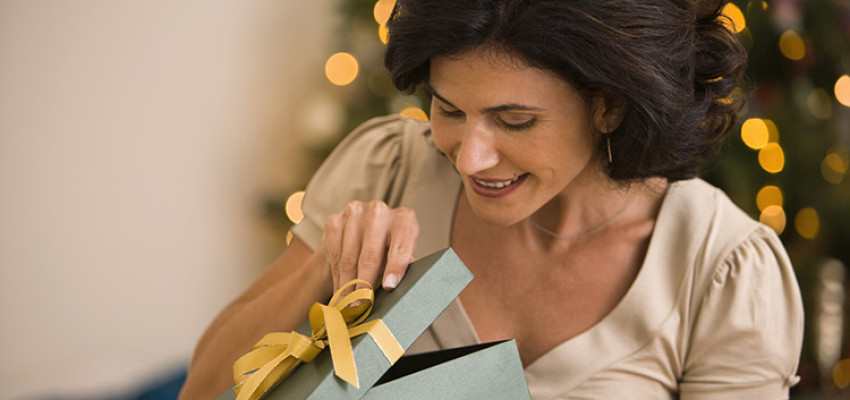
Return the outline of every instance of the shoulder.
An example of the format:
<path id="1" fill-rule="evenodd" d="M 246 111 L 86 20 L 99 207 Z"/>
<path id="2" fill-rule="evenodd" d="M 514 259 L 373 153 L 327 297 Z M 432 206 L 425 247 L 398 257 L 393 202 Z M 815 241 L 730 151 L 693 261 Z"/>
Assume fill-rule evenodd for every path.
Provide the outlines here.
<path id="1" fill-rule="evenodd" d="M 372 119 L 363 123 L 344 138 L 324 161 L 308 183 L 302 206 L 304 218 L 292 231 L 313 249 L 320 240 L 324 220 L 328 215 L 340 211 L 348 202 L 380 200 L 395 208 L 399 205 L 409 180 L 415 175 L 419 165 L 442 157 L 432 142 L 429 123 L 402 117 L 396 114 Z"/>
<path id="2" fill-rule="evenodd" d="M 336 158 L 341 157 L 352 152 L 361 152 L 357 155 L 385 155 L 393 157 L 402 157 L 402 151 L 408 154 L 412 152 L 423 152 L 433 148 L 430 131 L 430 123 L 403 117 L 399 115 L 389 115 L 371 119 L 358 126 L 341 141 L 325 162 L 332 161 Z M 362 151 L 369 152 L 364 154 Z"/>
<path id="3" fill-rule="evenodd" d="M 382 191 L 381 183 L 390 181 L 397 176 L 403 176 L 408 168 L 424 157 L 433 157 L 439 153 L 433 143 L 429 123 L 394 115 L 370 119 L 357 127 L 342 140 L 325 160 L 312 179 L 308 188 L 308 196 L 311 188 L 315 191 L 319 185 L 324 185 L 329 180 L 340 179 L 344 182 L 371 182 L 369 189 Z M 373 200 L 376 193 L 358 193 L 351 200 Z M 368 189 L 361 184 L 358 189 Z"/>
<path id="4" fill-rule="evenodd" d="M 749 274 L 781 274 L 793 280 L 793 269 L 786 252 L 777 234 L 770 228 L 753 219 L 732 202 L 723 191 L 699 179 L 671 183 L 664 206 L 668 214 L 661 229 L 673 230 L 675 234 L 670 236 L 679 241 L 675 245 L 686 248 L 696 297 L 700 297 L 712 281 L 717 282 L 723 274 L 732 273 L 736 276 L 745 276 Z"/>
<path id="5" fill-rule="evenodd" d="M 672 183 L 669 188 L 662 210 L 668 214 L 661 229 L 672 229 L 678 231 L 676 236 L 681 241 L 689 241 L 685 245 L 689 246 L 696 265 L 712 265 L 721 257 L 731 251 L 734 247 L 739 246 L 750 240 L 755 231 L 763 231 L 767 228 L 748 215 L 732 202 L 723 191 L 700 179 L 691 179 Z"/>
<path id="6" fill-rule="evenodd" d="M 735 386 L 741 390 L 738 394 L 749 393 L 749 398 L 774 398 L 785 395 L 795 371 L 802 341 L 803 317 L 802 302 L 794 270 L 780 240 L 774 231 L 750 217 L 734 204 L 723 192 L 701 180 L 689 180 L 670 185 L 670 200 L 680 208 L 680 245 L 690 248 L 688 291 L 686 303 L 689 344 L 684 367 L 685 377 L 682 384 L 682 393 L 703 394 L 719 389 L 706 382 L 726 382 L 725 389 L 736 393 Z M 685 210 L 690 210 L 690 217 L 685 215 Z"/>

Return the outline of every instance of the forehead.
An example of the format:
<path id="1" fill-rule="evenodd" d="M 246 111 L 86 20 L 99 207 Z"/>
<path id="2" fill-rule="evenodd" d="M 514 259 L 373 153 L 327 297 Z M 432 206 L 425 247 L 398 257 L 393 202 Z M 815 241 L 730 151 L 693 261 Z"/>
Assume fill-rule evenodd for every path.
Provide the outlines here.
<path id="1" fill-rule="evenodd" d="M 481 71 L 487 70 L 508 73 L 514 73 L 529 69 L 533 69 L 543 73 L 543 70 L 531 67 L 525 60 L 510 53 L 505 51 L 498 50 L 488 46 L 467 51 L 452 55 L 435 57 L 430 60 L 430 67 L 432 72 L 436 69 L 442 71 L 449 67 L 460 65 Z"/>
<path id="2" fill-rule="evenodd" d="M 568 82 L 550 71 L 531 66 L 523 60 L 508 53 L 494 50 L 476 50 L 447 57 L 437 57 L 431 60 L 429 85 L 436 91 L 449 98 L 455 98 L 517 102 L 522 101 L 535 102 L 564 100 L 575 95 L 575 90 Z"/>

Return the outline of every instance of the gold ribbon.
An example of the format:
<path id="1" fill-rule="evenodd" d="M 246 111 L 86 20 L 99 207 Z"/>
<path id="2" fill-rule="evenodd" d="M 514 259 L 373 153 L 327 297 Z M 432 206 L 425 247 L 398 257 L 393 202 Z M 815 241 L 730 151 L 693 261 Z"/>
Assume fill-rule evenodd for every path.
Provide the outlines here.
<path id="1" fill-rule="evenodd" d="M 312 361 L 325 347 L 329 347 L 335 373 L 338 377 L 359 389 L 359 383 L 350 340 L 354 337 L 366 333 L 371 336 L 388 360 L 393 364 L 402 356 L 403 350 L 397 340 L 387 326 L 379 319 L 362 324 L 371 312 L 374 299 L 374 293 L 369 283 L 361 280 L 352 280 L 340 288 L 335 292 L 328 305 L 314 303 L 309 312 L 309 319 L 312 331 L 312 337 L 308 337 L 298 332 L 274 332 L 266 335 L 246 354 L 234 363 L 234 389 L 237 394 L 237 400 L 256 400 L 289 375 L 300 363 Z M 343 291 L 359 283 L 365 284 L 368 288 L 357 289 L 340 299 Z M 360 301 L 355 307 L 351 304 Z"/>

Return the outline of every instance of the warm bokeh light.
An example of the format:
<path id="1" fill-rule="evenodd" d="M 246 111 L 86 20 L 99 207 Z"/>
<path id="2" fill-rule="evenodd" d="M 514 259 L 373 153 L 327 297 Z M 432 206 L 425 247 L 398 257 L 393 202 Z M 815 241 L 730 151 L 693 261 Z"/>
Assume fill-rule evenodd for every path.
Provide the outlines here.
<path id="1" fill-rule="evenodd" d="M 288 218 L 294 223 L 300 222 L 303 217 L 303 212 L 301 208 L 302 201 L 305 193 L 304 191 L 298 191 L 289 196 L 286 202 L 285 206 L 285 210 Z"/>
<path id="2" fill-rule="evenodd" d="M 770 206 L 783 206 L 783 195 L 781 190 L 779 187 L 772 185 L 768 185 L 759 190 L 756 196 L 756 203 L 759 211 L 763 211 Z"/>
<path id="3" fill-rule="evenodd" d="M 848 168 L 850 168 L 850 156 L 848 156 L 848 152 L 845 150 L 843 151 L 839 150 L 834 152 L 829 153 L 825 158 L 825 160 L 830 168 L 839 173 L 843 174 L 847 172 Z"/>
<path id="4" fill-rule="evenodd" d="M 761 214 L 759 218 L 759 221 L 773 229 L 777 234 L 781 234 L 784 230 L 786 225 L 786 216 L 782 207 L 773 205 L 766 208 Z"/>
<path id="5" fill-rule="evenodd" d="M 840 77 L 836 82 L 834 87 L 834 91 L 836 99 L 843 105 L 850 108 L 850 77 L 846 74 Z"/>
<path id="6" fill-rule="evenodd" d="M 784 153 L 781 147 L 776 143 L 768 143 L 766 146 L 759 150 L 758 157 L 759 163 L 764 170 L 771 173 L 778 173 L 784 168 L 785 160 Z"/>
<path id="7" fill-rule="evenodd" d="M 823 160 L 821 164 L 821 171 L 824 179 L 831 183 L 836 184 L 841 183 L 845 174 L 850 166 L 850 155 L 846 149 L 838 149 L 838 150 L 830 152 Z"/>
<path id="8" fill-rule="evenodd" d="M 428 117 L 426 113 L 421 108 L 415 107 L 408 107 L 401 111 L 400 114 L 405 117 L 414 119 L 422 121 L 428 121 Z"/>
<path id="9" fill-rule="evenodd" d="M 804 41 L 803 40 L 798 33 L 792 30 L 786 30 L 781 36 L 779 40 L 779 45 L 781 53 L 787 58 L 793 60 L 800 60 L 804 58 L 806 53 Z"/>
<path id="10" fill-rule="evenodd" d="M 378 28 L 378 34 L 380 41 L 384 44 L 388 44 L 389 34 L 388 28 L 384 25 L 380 25 Z"/>
<path id="11" fill-rule="evenodd" d="M 359 72 L 359 66 L 357 61 L 350 53 L 340 52 L 332 55 L 327 61 L 325 65 L 325 72 L 328 79 L 331 83 L 340 86 L 344 86 L 350 84 L 357 76 Z"/>
<path id="12" fill-rule="evenodd" d="M 820 88 L 814 88 L 807 97 L 807 106 L 811 114 L 817 118 L 826 120 L 830 118 L 832 114 L 832 102 L 830 97 L 824 89 Z"/>
<path id="13" fill-rule="evenodd" d="M 749 147 L 755 150 L 765 147 L 769 141 L 769 130 L 764 120 L 757 118 L 750 118 L 743 123 L 741 129 L 741 137 L 744 143 Z"/>
<path id="14" fill-rule="evenodd" d="M 772 120 L 768 119 L 761 119 L 767 127 L 769 136 L 768 141 L 770 143 L 779 143 L 779 131 L 777 126 Z"/>
<path id="15" fill-rule="evenodd" d="M 836 386 L 840 389 L 845 389 L 850 387 L 850 359 L 845 359 L 840 361 L 834 366 L 832 371 L 833 381 Z"/>
<path id="16" fill-rule="evenodd" d="M 731 32 L 739 33 L 745 29 L 746 23 L 744 15 L 740 8 L 731 2 L 725 5 L 721 14 L 727 18 L 722 18 L 723 23 Z"/>
<path id="17" fill-rule="evenodd" d="M 396 2 L 395 0 L 380 0 L 375 3 L 373 11 L 374 18 L 377 23 L 382 26 L 385 26 L 387 22 L 390 17 Z"/>
<path id="18" fill-rule="evenodd" d="M 288 247 L 290 245 L 292 240 L 294 236 L 291 231 L 287 231 L 286 238 L 286 243 Z"/>
<path id="19" fill-rule="evenodd" d="M 819 231 L 820 219 L 816 209 L 809 207 L 807 207 L 800 210 L 796 215 L 794 221 L 794 225 L 797 232 L 800 236 L 808 239 L 812 239 L 816 237 Z"/>

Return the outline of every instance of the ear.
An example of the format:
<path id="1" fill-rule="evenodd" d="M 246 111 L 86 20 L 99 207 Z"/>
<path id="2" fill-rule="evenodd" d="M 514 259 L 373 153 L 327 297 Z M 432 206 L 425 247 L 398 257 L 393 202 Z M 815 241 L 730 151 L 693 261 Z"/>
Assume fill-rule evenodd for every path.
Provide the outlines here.
<path id="1" fill-rule="evenodd" d="M 598 132 L 605 133 L 609 133 L 616 129 L 623 120 L 626 110 L 626 103 L 624 99 L 613 95 L 599 94 L 594 97 L 592 102 L 593 110 L 592 109 L 594 127 Z"/>

